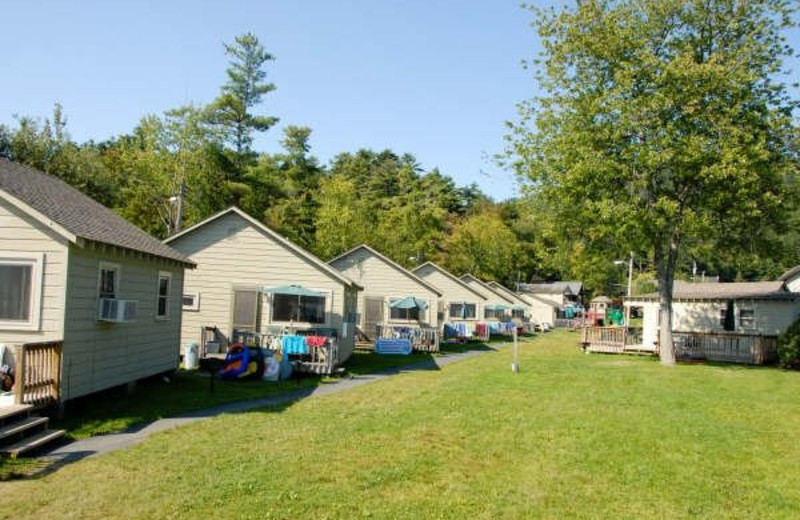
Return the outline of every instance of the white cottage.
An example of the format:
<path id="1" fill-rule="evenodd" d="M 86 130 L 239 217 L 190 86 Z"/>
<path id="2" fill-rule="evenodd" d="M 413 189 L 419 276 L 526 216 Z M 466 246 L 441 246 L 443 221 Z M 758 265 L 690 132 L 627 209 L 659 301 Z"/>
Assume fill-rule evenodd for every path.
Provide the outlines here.
<path id="1" fill-rule="evenodd" d="M 437 287 L 408 270 L 366 245 L 362 244 L 331 260 L 329 264 L 364 288 L 359 296 L 358 307 L 360 311 L 359 327 L 370 339 L 377 324 L 400 325 L 416 323 L 435 328 L 439 325 L 437 311 L 439 298 L 443 295 Z M 413 298 L 422 303 L 414 308 L 401 308 L 392 305 L 408 298 Z"/>
<path id="2" fill-rule="evenodd" d="M 24 354 L 23 374 L 17 374 L 17 381 L 40 385 L 37 391 L 22 388 L 22 402 L 63 401 L 175 369 L 178 363 L 184 269 L 194 267 L 193 262 L 57 178 L 0 158 L 0 343 Z M 21 361 L 9 359 L 9 349 L 5 349 L 5 363 Z M 52 388 L 42 393 L 45 380 Z"/>
<path id="3" fill-rule="evenodd" d="M 525 284 L 520 284 L 518 289 L 521 296 L 530 306 L 531 319 L 537 323 L 546 323 L 553 324 L 563 311 L 567 305 L 581 305 L 582 282 L 576 281 L 559 281 L 555 282 L 537 282 Z"/>
<path id="4" fill-rule="evenodd" d="M 673 290 L 673 305 L 672 326 L 674 333 L 729 333 L 756 336 L 776 336 L 786 330 L 800 315 L 800 294 L 788 290 L 785 283 L 780 281 L 729 283 L 693 283 L 676 281 Z M 642 309 L 643 318 L 642 347 L 646 350 L 654 349 L 658 338 L 660 304 L 658 293 L 625 298 L 625 305 Z"/>
<path id="5" fill-rule="evenodd" d="M 196 262 L 198 268 L 187 274 L 183 296 L 184 316 L 181 338 L 183 343 L 202 342 L 205 327 L 215 327 L 224 339 L 234 341 L 236 332 L 265 335 L 282 331 L 317 331 L 335 338 L 338 352 L 332 364 L 341 365 L 353 351 L 357 304 L 357 294 L 361 287 L 337 270 L 236 207 L 231 207 L 169 238 L 165 242 Z"/>

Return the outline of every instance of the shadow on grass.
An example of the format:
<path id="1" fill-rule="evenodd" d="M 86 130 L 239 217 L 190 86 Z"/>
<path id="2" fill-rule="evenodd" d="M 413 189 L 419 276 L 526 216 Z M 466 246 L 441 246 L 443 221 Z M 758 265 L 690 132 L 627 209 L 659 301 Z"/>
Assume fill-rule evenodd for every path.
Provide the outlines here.
<path id="1" fill-rule="evenodd" d="M 480 343 L 465 344 L 445 344 L 439 353 L 413 353 L 407 356 L 392 356 L 369 353 L 355 353 L 345 365 L 344 376 L 336 378 L 309 375 L 281 382 L 215 380 L 212 387 L 208 374 L 192 372 L 179 372 L 172 378 L 154 377 L 139 382 L 135 391 L 130 393 L 121 388 L 115 388 L 73 400 L 67 403 L 65 419 L 55 422 L 54 427 L 66 429 L 73 439 L 83 439 L 72 446 L 68 444 L 52 451 L 34 464 L 21 466 L 11 474 L 17 478 L 41 478 L 65 465 L 93 455 L 138 443 L 152 433 L 224 414 L 252 412 L 258 410 L 280 413 L 295 403 L 316 393 L 324 394 L 338 392 L 363 383 L 406 372 L 440 370 L 441 366 L 469 355 L 498 350 L 493 346 Z M 0 460 L 0 475 L 5 465 Z M 95 448 L 81 449 L 88 446 Z"/>

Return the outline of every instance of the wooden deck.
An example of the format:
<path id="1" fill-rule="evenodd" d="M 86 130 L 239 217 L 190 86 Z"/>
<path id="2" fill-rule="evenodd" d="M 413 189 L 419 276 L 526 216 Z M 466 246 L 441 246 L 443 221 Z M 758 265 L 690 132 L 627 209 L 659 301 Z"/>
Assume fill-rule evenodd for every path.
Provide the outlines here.
<path id="1" fill-rule="evenodd" d="M 657 354 L 656 348 L 647 348 L 641 341 L 641 335 L 639 331 L 635 329 L 630 329 L 623 327 L 586 327 L 582 329 L 581 347 L 586 354 L 590 352 L 597 353 L 610 353 L 619 354 L 624 353 Z"/>

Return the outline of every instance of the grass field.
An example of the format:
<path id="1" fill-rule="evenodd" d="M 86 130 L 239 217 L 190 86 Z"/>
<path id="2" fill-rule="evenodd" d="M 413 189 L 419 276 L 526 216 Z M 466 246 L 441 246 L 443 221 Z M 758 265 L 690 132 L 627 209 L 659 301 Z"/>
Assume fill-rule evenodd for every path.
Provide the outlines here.
<path id="1" fill-rule="evenodd" d="M 797 518 L 800 514 L 800 373 L 738 366 L 682 365 L 667 369 L 651 358 L 579 354 L 574 334 L 558 332 L 539 337 L 522 346 L 520 374 L 510 373 L 511 349 L 492 352 L 434 371 L 411 372 L 331 396 L 311 398 L 290 406 L 219 417 L 156 435 L 132 449 L 71 464 L 44 478 L 0 484 L 0 516 L 12 518 L 458 518 Z"/>

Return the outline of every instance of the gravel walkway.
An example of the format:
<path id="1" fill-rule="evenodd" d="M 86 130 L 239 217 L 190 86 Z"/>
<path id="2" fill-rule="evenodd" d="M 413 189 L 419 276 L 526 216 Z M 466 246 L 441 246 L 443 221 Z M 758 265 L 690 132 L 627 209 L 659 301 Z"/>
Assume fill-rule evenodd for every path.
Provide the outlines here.
<path id="1" fill-rule="evenodd" d="M 160 419 L 146 425 L 120 433 L 97 436 L 79 440 L 63 446 L 43 455 L 42 459 L 51 461 L 47 470 L 51 471 L 64 464 L 130 447 L 143 441 L 151 434 L 226 413 L 239 412 L 297 401 L 304 398 L 333 394 L 377 381 L 405 372 L 424 370 L 435 370 L 456 362 L 496 350 L 510 344 L 504 343 L 461 353 L 443 354 L 426 361 L 387 370 L 372 374 L 340 379 L 333 383 L 321 384 L 315 387 L 302 389 L 265 398 L 231 403 L 204 410 L 197 411 L 173 418 Z"/>

